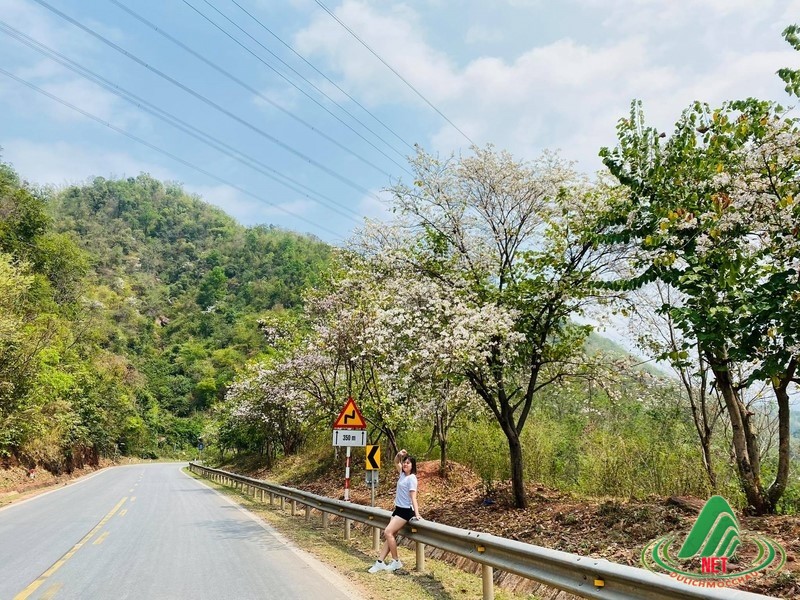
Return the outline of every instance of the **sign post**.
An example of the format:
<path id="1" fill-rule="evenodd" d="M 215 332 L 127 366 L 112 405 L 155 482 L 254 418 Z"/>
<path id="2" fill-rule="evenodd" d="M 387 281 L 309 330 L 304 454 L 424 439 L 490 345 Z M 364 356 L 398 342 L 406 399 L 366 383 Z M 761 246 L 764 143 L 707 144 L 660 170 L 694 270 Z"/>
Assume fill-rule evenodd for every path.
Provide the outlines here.
<path id="1" fill-rule="evenodd" d="M 366 445 L 366 421 L 352 398 L 348 398 L 333 425 L 333 446 L 346 446 L 346 458 L 344 500 L 349 502 L 351 447 L 356 446 L 362 447 Z"/>

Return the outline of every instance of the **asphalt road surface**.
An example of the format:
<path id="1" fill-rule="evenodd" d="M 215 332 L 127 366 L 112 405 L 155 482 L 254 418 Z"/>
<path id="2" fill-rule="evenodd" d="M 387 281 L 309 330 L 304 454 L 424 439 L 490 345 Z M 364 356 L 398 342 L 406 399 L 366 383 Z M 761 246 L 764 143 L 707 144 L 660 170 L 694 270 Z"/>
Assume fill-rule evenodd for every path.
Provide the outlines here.
<path id="1" fill-rule="evenodd" d="M 300 599 L 332 600 L 357 598 L 356 592 L 335 572 L 286 542 L 279 534 L 225 497 L 181 472 L 185 464 L 164 463 L 109 468 L 75 483 L 0 510 L 0 600 L 96 600 L 139 599 L 143 600 Z"/>

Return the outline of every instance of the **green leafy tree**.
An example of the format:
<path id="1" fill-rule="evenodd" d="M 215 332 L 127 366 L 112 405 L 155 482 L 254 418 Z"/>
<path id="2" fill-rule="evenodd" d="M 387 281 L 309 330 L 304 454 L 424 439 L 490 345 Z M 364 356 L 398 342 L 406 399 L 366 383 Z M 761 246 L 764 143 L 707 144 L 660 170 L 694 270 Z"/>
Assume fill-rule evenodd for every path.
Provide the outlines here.
<path id="1" fill-rule="evenodd" d="M 789 464 L 789 417 L 788 386 L 797 381 L 795 376 L 800 339 L 797 314 L 800 291 L 797 275 L 800 208 L 797 202 L 800 136 L 794 121 L 786 117 L 781 106 L 752 100 L 728 103 L 716 111 L 698 102 L 683 114 L 670 138 L 645 125 L 640 107 L 635 104 L 629 117 L 618 124 L 619 145 L 613 150 L 603 149 L 604 162 L 627 192 L 611 207 L 609 221 L 616 231 L 604 241 L 631 245 L 635 252 L 636 275 L 625 282 L 629 288 L 656 279 L 677 290 L 676 301 L 664 304 L 662 309 L 684 336 L 684 354 L 694 343 L 713 374 L 731 424 L 733 447 L 742 488 L 752 511 L 760 514 L 773 511 L 786 486 Z M 779 441 L 777 474 L 771 485 L 762 482 L 762 458 L 753 418 L 743 393 L 758 379 L 770 381 L 778 403 Z M 742 365 L 750 375 L 739 381 Z"/>

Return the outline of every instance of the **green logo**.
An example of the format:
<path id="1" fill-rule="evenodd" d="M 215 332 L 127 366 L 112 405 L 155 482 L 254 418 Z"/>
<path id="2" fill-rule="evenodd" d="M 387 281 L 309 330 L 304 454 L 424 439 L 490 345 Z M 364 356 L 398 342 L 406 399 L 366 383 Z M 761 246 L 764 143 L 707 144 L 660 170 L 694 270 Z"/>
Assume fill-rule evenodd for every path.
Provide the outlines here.
<path id="1" fill-rule="evenodd" d="M 785 564 L 786 552 L 777 542 L 763 536 L 741 532 L 737 517 L 727 501 L 720 496 L 713 496 L 705 504 L 689 534 L 676 553 L 677 536 L 673 534 L 658 538 L 643 549 L 641 559 L 644 566 L 653 572 L 665 572 L 678 580 L 696 587 L 723 587 L 737 585 L 755 577 L 761 572 L 768 570 L 778 570 Z"/>

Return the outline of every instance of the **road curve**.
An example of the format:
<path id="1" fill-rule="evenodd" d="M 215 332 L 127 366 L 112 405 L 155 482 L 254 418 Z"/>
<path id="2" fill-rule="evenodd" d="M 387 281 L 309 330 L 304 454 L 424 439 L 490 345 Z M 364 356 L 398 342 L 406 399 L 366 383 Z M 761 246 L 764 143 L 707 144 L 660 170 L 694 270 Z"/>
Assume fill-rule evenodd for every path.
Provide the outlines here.
<path id="1" fill-rule="evenodd" d="M 269 526 L 212 489 L 186 475 L 178 462 L 114 467 L 48 493 L 0 509 L 0 599 L 25 600 L 145 599 L 149 600 L 292 599 L 353 599 L 359 597 L 343 578 L 292 545 Z"/>

